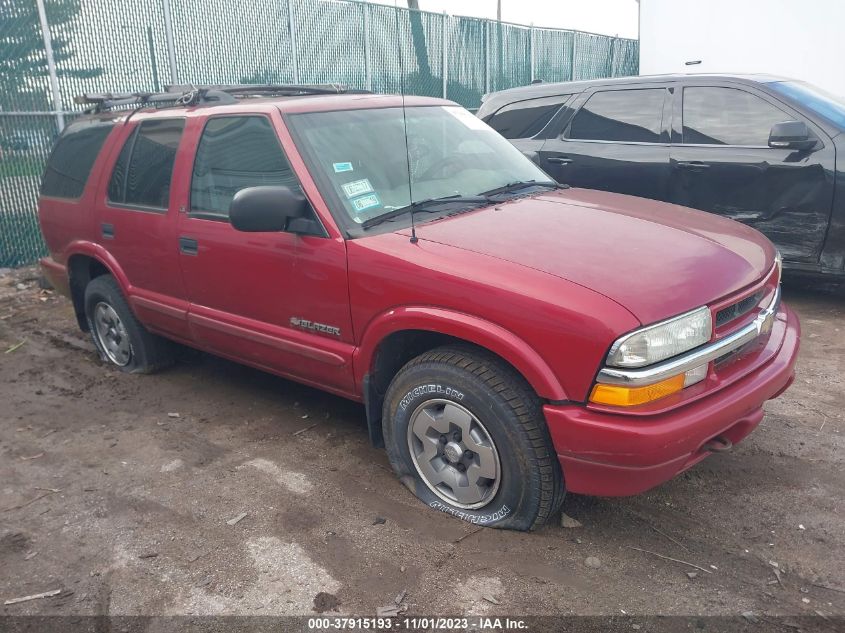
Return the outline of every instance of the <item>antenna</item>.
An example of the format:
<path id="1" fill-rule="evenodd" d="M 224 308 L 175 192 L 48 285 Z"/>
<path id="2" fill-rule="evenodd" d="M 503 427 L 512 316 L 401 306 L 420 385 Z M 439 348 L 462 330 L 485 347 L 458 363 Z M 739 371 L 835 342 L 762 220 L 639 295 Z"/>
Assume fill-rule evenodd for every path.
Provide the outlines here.
<path id="1" fill-rule="evenodd" d="M 405 107 L 405 78 L 403 57 L 402 52 L 401 39 L 397 37 L 397 43 L 399 55 L 400 88 L 402 103 L 403 127 L 406 154 L 406 160 L 408 175 L 408 182 L 411 224 L 411 233 L 410 242 L 415 245 L 418 241 L 415 228 L 415 213 L 412 186 L 412 179 L 408 141 L 406 110 Z M 394 4 L 396 23 L 396 29 L 397 35 L 400 33 L 399 14 L 399 10 L 397 0 L 394 0 Z"/>

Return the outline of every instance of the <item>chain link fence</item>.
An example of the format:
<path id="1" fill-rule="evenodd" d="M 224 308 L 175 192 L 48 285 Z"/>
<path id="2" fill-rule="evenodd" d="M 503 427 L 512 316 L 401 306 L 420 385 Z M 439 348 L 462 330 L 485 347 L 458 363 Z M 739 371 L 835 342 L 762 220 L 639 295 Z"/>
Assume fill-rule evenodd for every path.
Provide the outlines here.
<path id="1" fill-rule="evenodd" d="M 156 91 L 171 83 L 336 83 L 373 91 L 447 97 L 471 109 L 478 107 L 483 93 L 531 83 L 535 79 L 554 81 L 638 74 L 638 41 L 579 32 L 531 27 L 347 0 L 115 0 L 0 0 L 0 268 L 31 263 L 45 252 L 36 217 L 36 201 L 41 172 L 55 137 L 78 112 L 72 97 L 85 92 Z"/>

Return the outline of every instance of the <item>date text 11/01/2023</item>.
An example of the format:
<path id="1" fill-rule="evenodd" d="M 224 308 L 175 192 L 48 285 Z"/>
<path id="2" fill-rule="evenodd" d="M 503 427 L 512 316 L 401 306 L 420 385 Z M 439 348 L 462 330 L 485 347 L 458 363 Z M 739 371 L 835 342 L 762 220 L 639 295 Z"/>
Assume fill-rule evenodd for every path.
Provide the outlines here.
<path id="1" fill-rule="evenodd" d="M 528 628 L 526 621 L 520 618 L 479 616 L 469 617 L 421 617 L 320 617 L 308 619 L 308 630 L 320 631 L 325 630 L 394 630 L 427 631 L 435 630 L 454 631 L 466 630 L 493 631 L 524 630 Z"/>

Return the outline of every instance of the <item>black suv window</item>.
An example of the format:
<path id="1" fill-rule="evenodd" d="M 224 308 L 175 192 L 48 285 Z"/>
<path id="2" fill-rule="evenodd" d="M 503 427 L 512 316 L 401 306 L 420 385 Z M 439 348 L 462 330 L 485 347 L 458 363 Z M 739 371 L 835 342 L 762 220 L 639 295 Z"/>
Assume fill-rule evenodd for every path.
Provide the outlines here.
<path id="1" fill-rule="evenodd" d="M 558 95 L 556 96 L 532 99 L 512 103 L 499 110 L 486 122 L 494 129 L 506 138 L 511 139 L 531 138 L 540 132 L 550 121 L 555 114 L 571 95 Z"/>
<path id="2" fill-rule="evenodd" d="M 171 180 L 176 154 L 184 126 L 184 119 L 147 120 L 139 125 L 125 142 L 114 168 L 108 189 L 108 199 L 115 203 L 159 209 L 168 209 Z"/>
<path id="3" fill-rule="evenodd" d="M 275 132 L 268 120 L 262 116 L 228 116 L 209 119 L 203 131 L 199 144 L 194 165 L 191 186 L 191 211 L 224 217 L 228 217 L 230 201 L 239 190 L 253 186 L 276 185 L 299 186 L 296 178 L 283 152 Z"/>
<path id="4" fill-rule="evenodd" d="M 94 163 L 108 135 L 114 127 L 112 122 L 89 121 L 70 125 L 57 142 L 50 156 L 42 179 L 41 194 L 45 196 L 74 199 L 81 196 Z"/>
<path id="5" fill-rule="evenodd" d="M 665 89 L 640 89 L 605 91 L 593 94 L 575 116 L 570 126 L 569 139 L 597 140 L 623 142 L 659 142 Z"/>
<path id="6" fill-rule="evenodd" d="M 739 89 L 719 87 L 686 87 L 683 92 L 683 144 L 711 144 L 726 145 L 767 146 L 771 128 L 774 124 L 792 119 L 781 110 L 755 95 Z"/>

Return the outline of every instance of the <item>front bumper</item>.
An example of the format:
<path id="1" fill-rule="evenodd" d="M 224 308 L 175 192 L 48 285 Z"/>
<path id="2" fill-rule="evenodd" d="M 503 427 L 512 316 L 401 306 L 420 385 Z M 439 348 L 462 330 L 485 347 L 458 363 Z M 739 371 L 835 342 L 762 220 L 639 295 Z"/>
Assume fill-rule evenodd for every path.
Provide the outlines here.
<path id="1" fill-rule="evenodd" d="M 769 360 L 742 378 L 707 396 L 654 415 L 636 416 L 599 411 L 580 405 L 544 406 L 547 423 L 564 475 L 567 491 L 600 496 L 625 496 L 643 492 L 679 474 L 711 453 L 703 447 L 708 441 L 720 436 L 737 443 L 749 434 L 762 420 L 764 402 L 781 394 L 794 380 L 794 367 L 799 347 L 800 327 L 796 314 L 783 303 L 779 308 L 768 340 L 759 355 Z"/>

